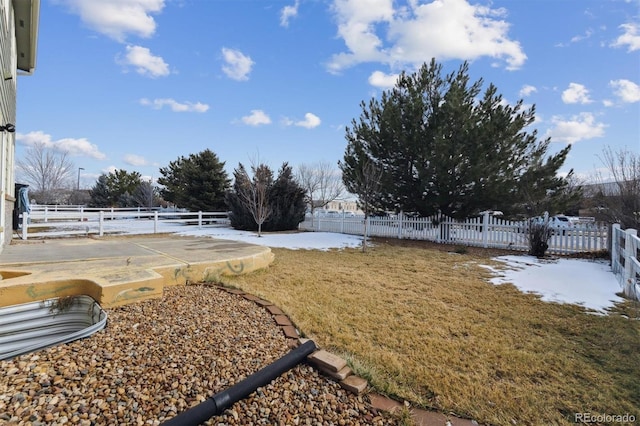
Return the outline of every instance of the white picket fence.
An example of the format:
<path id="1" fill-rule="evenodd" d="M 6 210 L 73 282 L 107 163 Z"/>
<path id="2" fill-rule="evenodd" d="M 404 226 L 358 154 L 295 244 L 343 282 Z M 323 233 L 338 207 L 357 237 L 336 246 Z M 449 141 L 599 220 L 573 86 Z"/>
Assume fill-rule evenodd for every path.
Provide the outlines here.
<path id="1" fill-rule="evenodd" d="M 228 212 L 191 212 L 179 210 L 156 210 L 152 211 L 142 208 L 87 208 L 83 206 L 34 206 L 29 213 L 22 213 L 18 233 L 21 239 L 62 236 L 95 235 L 116 234 L 122 232 L 122 227 L 117 223 L 127 219 L 127 227 L 131 229 L 133 221 L 137 234 L 151 233 L 176 232 L 178 228 L 186 226 L 196 226 L 200 229 L 205 226 L 229 226 Z"/>
<path id="2" fill-rule="evenodd" d="M 526 221 L 510 221 L 486 214 L 480 217 L 460 221 L 444 216 L 420 217 L 406 217 L 401 214 L 396 217 L 367 217 L 367 236 L 406 239 L 426 240 L 441 243 L 525 251 L 529 249 L 528 243 L 527 226 Z M 608 226 L 596 223 L 575 224 L 571 229 L 555 229 L 550 240 L 548 254 L 568 254 L 582 252 L 594 252 L 608 249 Z M 319 231 L 363 235 L 365 227 L 364 217 L 308 217 L 300 224 L 299 229 L 309 231 Z"/>
<path id="3" fill-rule="evenodd" d="M 622 230 L 619 224 L 615 224 L 612 228 L 611 263 L 612 269 L 620 284 L 626 297 L 636 300 L 640 300 L 640 263 L 639 259 L 640 241 L 637 230 L 633 229 Z"/>

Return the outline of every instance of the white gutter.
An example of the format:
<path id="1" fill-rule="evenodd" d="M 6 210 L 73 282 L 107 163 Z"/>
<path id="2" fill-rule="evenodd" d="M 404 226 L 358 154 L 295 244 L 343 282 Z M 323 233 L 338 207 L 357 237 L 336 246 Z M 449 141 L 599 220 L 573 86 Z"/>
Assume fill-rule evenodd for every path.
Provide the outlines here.
<path id="1" fill-rule="evenodd" d="M 20 75 L 28 74 L 32 74 L 35 69 L 36 63 L 37 43 L 38 37 L 40 0 L 13 0 L 15 27 L 15 32 L 17 51 L 17 69 L 25 72 Z"/>

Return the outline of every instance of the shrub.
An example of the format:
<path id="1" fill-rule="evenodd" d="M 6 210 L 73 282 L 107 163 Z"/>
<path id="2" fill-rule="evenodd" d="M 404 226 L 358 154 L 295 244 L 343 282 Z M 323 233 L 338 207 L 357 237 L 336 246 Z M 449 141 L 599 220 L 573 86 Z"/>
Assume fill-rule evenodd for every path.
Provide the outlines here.
<path id="1" fill-rule="evenodd" d="M 549 246 L 548 243 L 552 235 L 552 231 L 547 222 L 542 223 L 531 223 L 528 229 L 529 249 L 529 254 L 540 258 L 544 257 Z"/>
<path id="2" fill-rule="evenodd" d="M 304 200 L 305 191 L 294 179 L 290 166 L 285 162 L 280 169 L 276 180 L 266 179 L 266 210 L 269 212 L 261 225 L 261 231 L 277 231 L 296 230 L 299 223 L 303 221 L 306 207 Z M 226 201 L 230 211 L 229 219 L 234 229 L 254 231 L 258 230 L 258 225 L 251 211 L 251 206 L 244 202 L 238 195 L 242 189 L 241 185 L 255 185 L 256 181 L 247 176 L 245 181 L 240 180 L 244 167 L 241 163 L 234 173 L 235 179 L 233 190 L 226 193 Z M 270 174 L 271 170 L 264 165 Z"/>

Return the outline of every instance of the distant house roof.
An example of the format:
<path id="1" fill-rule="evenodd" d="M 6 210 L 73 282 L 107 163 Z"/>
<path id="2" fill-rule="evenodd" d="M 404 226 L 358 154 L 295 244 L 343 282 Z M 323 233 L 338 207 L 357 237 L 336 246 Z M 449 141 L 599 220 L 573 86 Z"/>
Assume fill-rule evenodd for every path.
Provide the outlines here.
<path id="1" fill-rule="evenodd" d="M 15 24 L 15 31 L 17 51 L 17 68 L 28 73 L 32 73 L 35 69 L 39 18 L 40 0 L 13 0 Z"/>
<path id="2" fill-rule="evenodd" d="M 616 182 L 605 182 L 601 183 L 588 184 L 582 185 L 583 195 L 588 196 L 594 196 L 601 193 L 606 196 L 617 195 L 620 193 L 620 185 Z"/>

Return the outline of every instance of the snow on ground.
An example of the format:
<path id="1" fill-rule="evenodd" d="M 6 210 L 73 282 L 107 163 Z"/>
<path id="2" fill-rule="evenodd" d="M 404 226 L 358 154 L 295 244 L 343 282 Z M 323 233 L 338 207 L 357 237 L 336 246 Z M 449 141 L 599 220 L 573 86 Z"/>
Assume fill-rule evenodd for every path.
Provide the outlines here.
<path id="1" fill-rule="evenodd" d="M 362 238 L 358 236 L 324 232 L 276 233 L 263 233 L 259 238 L 255 232 L 243 231 L 238 231 L 231 228 L 204 228 L 200 230 L 181 232 L 178 235 L 199 236 L 205 236 L 215 238 L 226 239 L 273 247 L 295 249 L 309 249 L 328 250 L 334 248 L 360 247 L 362 243 Z"/>
<path id="2" fill-rule="evenodd" d="M 540 260 L 532 256 L 518 255 L 496 257 L 507 266 L 504 270 L 488 267 L 496 275 L 491 281 L 495 285 L 511 283 L 524 292 L 533 292 L 539 294 L 544 301 L 577 304 L 601 312 L 623 299 L 616 295 L 621 289 L 607 262 L 564 258 Z M 219 238 L 281 248 L 326 250 L 360 246 L 362 238 L 358 236 L 325 232 L 315 232 L 265 233 L 259 238 L 255 232 L 238 231 L 228 227 L 205 227 L 198 229 L 194 226 L 185 226 L 181 224 L 160 221 L 157 231 L 175 233 L 179 235 Z M 153 234 L 153 221 L 120 220 L 105 223 L 105 231 L 133 234 Z"/>
<path id="3" fill-rule="evenodd" d="M 521 291 L 539 294 L 544 301 L 575 304 L 603 313 L 615 303 L 625 300 L 615 294 L 622 290 L 607 261 L 595 261 L 591 260 L 558 258 L 554 259 L 538 259 L 532 256 L 517 255 L 499 256 L 494 259 L 505 263 L 506 270 L 499 270 L 486 266 L 495 273 L 496 277 L 490 281 L 494 284 L 512 283 Z"/>

